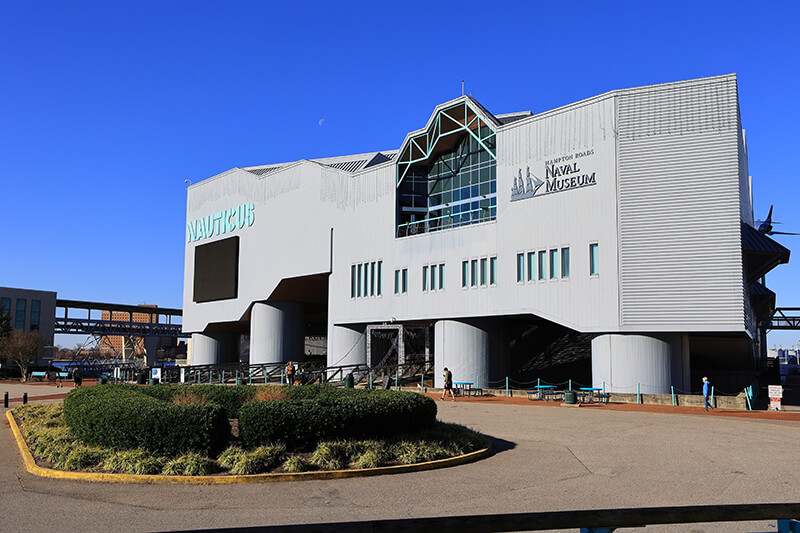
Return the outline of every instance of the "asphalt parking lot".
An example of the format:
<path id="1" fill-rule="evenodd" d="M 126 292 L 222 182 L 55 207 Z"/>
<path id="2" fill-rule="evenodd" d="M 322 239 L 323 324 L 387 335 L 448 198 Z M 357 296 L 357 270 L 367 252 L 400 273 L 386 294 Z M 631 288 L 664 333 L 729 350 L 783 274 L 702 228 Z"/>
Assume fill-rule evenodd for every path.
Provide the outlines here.
<path id="1" fill-rule="evenodd" d="M 3 509 L 0 531 L 165 531 L 421 517 L 589 509 L 800 501 L 800 485 L 793 474 L 797 464 L 800 421 L 729 417 L 690 411 L 678 413 L 619 410 L 599 408 L 568 408 L 531 402 L 438 402 L 440 419 L 470 426 L 492 437 L 495 453 L 486 459 L 448 469 L 368 478 L 226 486 L 164 486 L 108 484 L 43 479 L 30 475 L 24 469 L 9 428 L 0 429 L 0 499 Z M 645 531 L 775 531 L 774 522 L 648 527 Z M 41 385 L 31 399 L 65 390 Z"/>

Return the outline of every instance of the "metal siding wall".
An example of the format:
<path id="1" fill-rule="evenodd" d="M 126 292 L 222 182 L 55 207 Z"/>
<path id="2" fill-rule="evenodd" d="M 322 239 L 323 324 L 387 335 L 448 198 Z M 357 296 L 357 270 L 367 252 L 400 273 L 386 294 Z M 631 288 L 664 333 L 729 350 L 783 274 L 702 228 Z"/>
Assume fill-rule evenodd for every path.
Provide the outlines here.
<path id="1" fill-rule="evenodd" d="M 740 195 L 738 134 L 738 107 L 735 76 L 722 77 L 625 92 L 618 97 L 618 157 L 621 312 L 622 327 L 628 329 L 662 331 L 674 330 L 742 331 L 744 327 L 743 277 L 740 235 Z"/>

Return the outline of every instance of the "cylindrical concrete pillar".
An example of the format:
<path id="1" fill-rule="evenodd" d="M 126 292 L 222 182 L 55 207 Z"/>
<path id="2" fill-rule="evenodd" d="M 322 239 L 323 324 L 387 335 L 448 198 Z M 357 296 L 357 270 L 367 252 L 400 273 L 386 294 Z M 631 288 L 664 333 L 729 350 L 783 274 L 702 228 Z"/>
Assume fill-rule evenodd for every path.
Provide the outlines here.
<path id="1" fill-rule="evenodd" d="M 592 339 L 592 379 L 594 387 L 602 387 L 604 382 L 606 392 L 636 393 L 638 383 L 642 394 L 669 394 L 672 381 L 672 359 L 675 349 L 670 341 L 651 336 L 632 334 L 606 334 Z"/>
<path id="2" fill-rule="evenodd" d="M 454 382 L 473 382 L 473 386 L 477 387 L 479 381 L 481 388 L 485 388 L 489 385 L 490 373 L 490 353 L 491 345 L 490 324 L 485 320 L 440 320 L 435 323 L 434 330 L 435 387 L 443 387 L 443 370 L 446 366 L 452 373 Z"/>
<path id="3" fill-rule="evenodd" d="M 358 364 L 366 364 L 366 339 L 364 335 L 365 330 L 365 326 L 337 325 L 330 324 L 328 330 L 328 347 L 327 366 L 338 366 Z"/>
<path id="4" fill-rule="evenodd" d="M 305 328 L 303 304 L 295 302 L 258 302 L 253 304 L 251 315 L 250 348 L 250 364 L 275 363 L 293 360 L 299 360 L 303 354 Z"/>
<path id="5" fill-rule="evenodd" d="M 203 334 L 199 333 L 193 333 L 191 340 L 191 355 L 190 366 L 216 364 L 223 364 L 238 357 L 238 352 L 234 341 L 235 335 L 224 333 Z"/>

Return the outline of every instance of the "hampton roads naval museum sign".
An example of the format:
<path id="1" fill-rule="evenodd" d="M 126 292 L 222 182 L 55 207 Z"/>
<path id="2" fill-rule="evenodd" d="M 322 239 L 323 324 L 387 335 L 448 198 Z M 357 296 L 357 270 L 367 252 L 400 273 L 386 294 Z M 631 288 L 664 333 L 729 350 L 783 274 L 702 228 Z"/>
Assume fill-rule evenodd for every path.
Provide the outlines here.
<path id="1" fill-rule="evenodd" d="M 512 188 L 511 201 L 519 200 L 590 186 L 596 184 L 596 172 L 583 170 L 591 165 L 592 161 L 583 158 L 594 155 L 594 150 L 590 149 L 585 151 L 569 154 L 544 161 L 543 165 L 539 163 L 526 166 L 523 177 L 523 168 L 518 168 L 518 176 L 514 178 L 514 183 Z M 530 167 L 542 169 L 534 173 Z"/>

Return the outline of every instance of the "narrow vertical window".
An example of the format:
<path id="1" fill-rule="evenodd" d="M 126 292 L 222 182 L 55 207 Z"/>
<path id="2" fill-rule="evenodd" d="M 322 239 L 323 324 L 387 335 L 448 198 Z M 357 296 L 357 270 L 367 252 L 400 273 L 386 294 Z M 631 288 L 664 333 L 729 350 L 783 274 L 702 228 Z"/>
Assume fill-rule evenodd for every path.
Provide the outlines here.
<path id="1" fill-rule="evenodd" d="M 356 265 L 351 265 L 351 298 L 355 298 L 356 296 Z"/>
<path id="2" fill-rule="evenodd" d="M 558 276 L 558 250 L 552 249 L 554 250 L 550 250 L 550 262 L 549 279 L 556 279 Z"/>
<path id="3" fill-rule="evenodd" d="M 527 281 L 535 281 L 535 257 L 536 256 L 535 252 L 527 252 Z"/>
<path id="4" fill-rule="evenodd" d="M 361 297 L 362 277 L 362 270 L 363 266 L 362 264 L 358 264 L 357 269 L 357 288 L 356 297 Z"/>
<path id="5" fill-rule="evenodd" d="M 439 290 L 444 290 L 445 286 L 444 280 L 445 278 L 445 265 L 444 263 L 439 265 L 439 287 L 438 285 Z"/>
<path id="6" fill-rule="evenodd" d="M 382 295 L 382 261 L 378 261 L 377 264 L 377 295 L 380 296 Z"/>
<path id="7" fill-rule="evenodd" d="M 561 278 L 569 278 L 570 272 L 570 251 L 568 247 L 561 248 Z"/>
<path id="8" fill-rule="evenodd" d="M 471 284 L 470 282 L 471 287 L 477 286 L 478 276 L 478 262 L 476 258 L 471 261 Z"/>
<path id="9" fill-rule="evenodd" d="M 437 265 L 431 265 L 430 268 L 430 290 L 432 291 L 436 290 L 436 283 Z"/>
<path id="10" fill-rule="evenodd" d="M 498 257 L 494 256 L 490 258 L 490 285 L 497 285 L 497 258 Z"/>
<path id="11" fill-rule="evenodd" d="M 538 279 L 543 281 L 546 277 L 546 252 L 543 250 L 538 252 Z"/>
<path id="12" fill-rule="evenodd" d="M 524 257 L 525 257 L 523 253 L 517 253 L 517 272 L 516 276 L 518 284 L 519 283 L 524 281 Z"/>
<path id="13" fill-rule="evenodd" d="M 405 269 L 402 269 L 402 293 L 407 293 L 408 287 L 407 283 L 408 279 L 407 268 L 403 268 Z"/>
<path id="14" fill-rule="evenodd" d="M 15 329 L 24 330 L 27 300 L 23 299 L 16 299 L 15 325 Z"/>
<path id="15" fill-rule="evenodd" d="M 39 330 L 41 300 L 31 300 L 30 321 L 30 331 L 35 331 Z"/>
<path id="16" fill-rule="evenodd" d="M 399 294 L 400 290 L 400 270 L 395 270 L 394 273 L 394 294 Z"/>
<path id="17" fill-rule="evenodd" d="M 369 283 L 369 263 L 364 263 L 364 279 L 363 292 L 363 296 L 366 297 L 370 294 L 368 293 Z"/>
<path id="18" fill-rule="evenodd" d="M 422 290 L 427 292 L 428 288 L 428 269 L 429 267 L 427 265 L 422 267 Z"/>
<path id="19" fill-rule="evenodd" d="M 0 299 L 0 315 L 10 315 L 11 309 L 11 299 L 6 297 Z"/>
<path id="20" fill-rule="evenodd" d="M 375 277 L 376 273 L 376 263 L 371 261 L 370 266 L 370 296 L 375 296 L 375 289 L 376 281 Z"/>
<path id="21" fill-rule="evenodd" d="M 462 261 L 462 288 L 464 288 L 468 287 L 469 269 L 469 262 L 465 260 L 466 261 Z"/>
<path id="22" fill-rule="evenodd" d="M 487 286 L 487 276 L 488 258 L 480 258 L 480 286 Z"/>
<path id="23" fill-rule="evenodd" d="M 589 256 L 590 272 L 590 276 L 599 275 L 599 246 L 596 242 L 589 245 Z"/>

